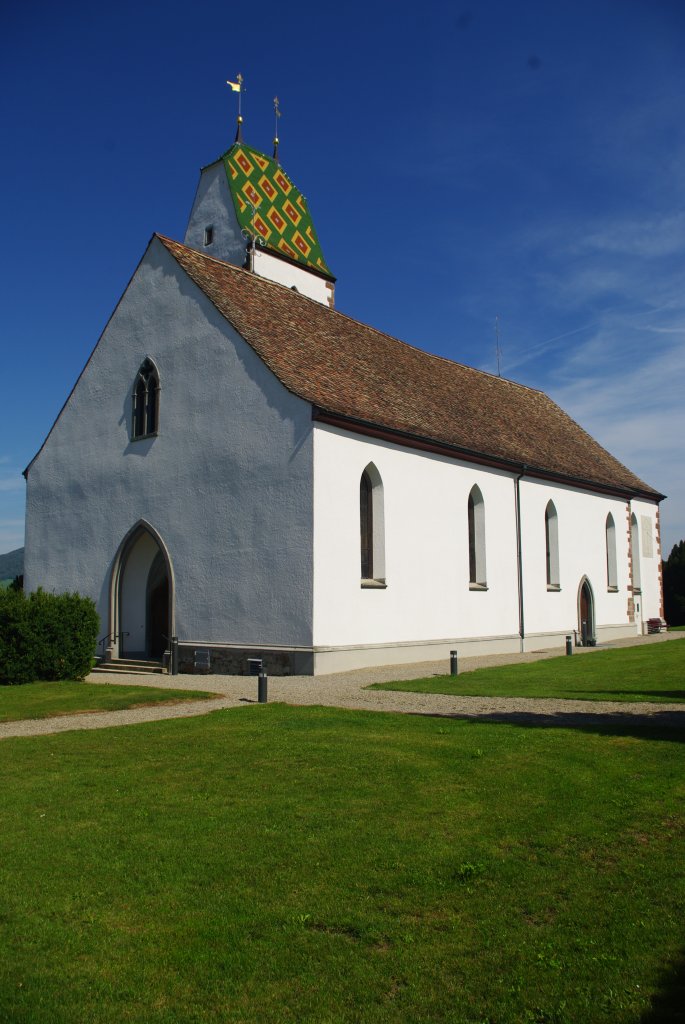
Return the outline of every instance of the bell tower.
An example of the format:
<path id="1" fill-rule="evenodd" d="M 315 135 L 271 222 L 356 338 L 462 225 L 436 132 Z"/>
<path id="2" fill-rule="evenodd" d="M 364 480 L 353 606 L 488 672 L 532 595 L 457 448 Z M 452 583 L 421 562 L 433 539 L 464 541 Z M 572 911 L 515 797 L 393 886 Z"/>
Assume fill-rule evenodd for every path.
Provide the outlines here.
<path id="1" fill-rule="evenodd" d="M 217 259 L 240 266 L 280 284 L 294 289 L 326 305 L 333 306 L 335 279 L 326 263 L 306 200 L 281 166 L 278 156 L 278 130 L 274 139 L 274 156 L 270 157 L 242 142 L 243 119 L 239 109 L 236 141 L 218 160 L 202 169 L 184 240 L 186 245 Z M 281 110 L 275 97 L 274 106 L 277 129 Z M 240 96 L 242 78 L 236 83 L 228 83 Z"/>

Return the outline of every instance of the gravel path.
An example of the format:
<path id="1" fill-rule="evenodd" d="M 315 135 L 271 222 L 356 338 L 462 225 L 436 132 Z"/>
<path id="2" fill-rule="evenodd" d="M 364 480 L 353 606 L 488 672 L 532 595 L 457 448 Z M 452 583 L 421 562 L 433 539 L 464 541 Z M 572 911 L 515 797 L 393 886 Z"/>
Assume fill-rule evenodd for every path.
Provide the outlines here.
<path id="1" fill-rule="evenodd" d="M 268 685 L 270 702 L 428 715 L 440 715 L 529 724 L 594 727 L 598 725 L 635 726 L 646 724 L 684 728 L 685 724 L 685 704 L 596 702 L 573 700 L 503 697 L 472 697 L 365 690 L 370 683 L 423 677 L 448 672 L 448 666 L 442 661 L 400 666 L 386 666 L 316 677 L 307 676 L 271 677 Z M 118 711 L 81 714 L 0 724 L 0 738 L 40 735 L 82 729 L 94 729 L 167 719 L 203 715 L 219 709 L 247 706 L 256 702 L 257 681 L 256 677 L 223 675 L 195 676 L 124 675 L 98 673 L 87 678 L 90 682 L 204 690 L 216 693 L 217 698 Z M 493 655 L 459 660 L 460 673 L 476 668 L 535 661 L 560 655 L 559 648 L 526 654 Z M 685 633 L 666 633 L 617 641 L 604 647 L 622 647 L 685 640 Z M 573 655 L 591 656 L 602 648 L 577 650 Z"/>

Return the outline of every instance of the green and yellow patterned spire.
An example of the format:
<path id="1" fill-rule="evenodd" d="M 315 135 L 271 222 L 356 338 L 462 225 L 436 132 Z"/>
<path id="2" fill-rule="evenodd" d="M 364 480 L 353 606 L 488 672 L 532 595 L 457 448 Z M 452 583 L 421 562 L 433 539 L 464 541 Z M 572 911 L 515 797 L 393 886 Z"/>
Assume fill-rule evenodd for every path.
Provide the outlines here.
<path id="1" fill-rule="evenodd" d="M 236 142 L 222 157 L 240 228 L 248 234 L 252 234 L 254 209 L 254 228 L 262 240 L 266 249 L 288 256 L 302 266 L 314 269 L 333 279 L 331 272 L 325 261 L 306 201 L 275 159 L 271 158 L 241 142 Z"/>

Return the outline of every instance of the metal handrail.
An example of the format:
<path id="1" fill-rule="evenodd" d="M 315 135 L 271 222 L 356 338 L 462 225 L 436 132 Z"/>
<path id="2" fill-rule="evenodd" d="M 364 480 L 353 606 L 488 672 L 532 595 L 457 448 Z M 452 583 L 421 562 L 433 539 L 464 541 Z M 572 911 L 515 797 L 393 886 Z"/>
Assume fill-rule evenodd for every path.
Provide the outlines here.
<path id="1" fill-rule="evenodd" d="M 101 639 L 96 642 L 98 646 L 103 646 L 103 656 L 104 654 L 104 644 L 110 639 L 116 640 L 130 635 L 130 633 L 126 631 L 123 631 L 118 633 L 114 632 L 109 633 Z"/>

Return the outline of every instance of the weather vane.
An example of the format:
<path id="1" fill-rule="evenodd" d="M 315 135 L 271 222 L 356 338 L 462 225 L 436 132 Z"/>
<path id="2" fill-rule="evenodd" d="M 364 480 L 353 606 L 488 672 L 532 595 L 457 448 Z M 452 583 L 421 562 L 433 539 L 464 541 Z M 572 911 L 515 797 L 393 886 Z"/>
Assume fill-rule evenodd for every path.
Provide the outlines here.
<path id="1" fill-rule="evenodd" d="M 226 84 L 230 86 L 232 91 L 238 93 L 238 105 L 237 128 L 235 142 L 242 142 L 242 127 L 243 119 L 241 109 L 241 104 L 243 88 L 243 77 L 241 73 L 237 74 L 235 82 L 227 80 Z"/>
<path id="2" fill-rule="evenodd" d="M 278 128 L 278 121 L 281 116 L 281 114 L 278 97 L 276 95 L 273 100 L 274 110 L 275 129 L 274 134 L 274 145 L 273 158 L 278 161 L 278 149 L 279 145 Z"/>

